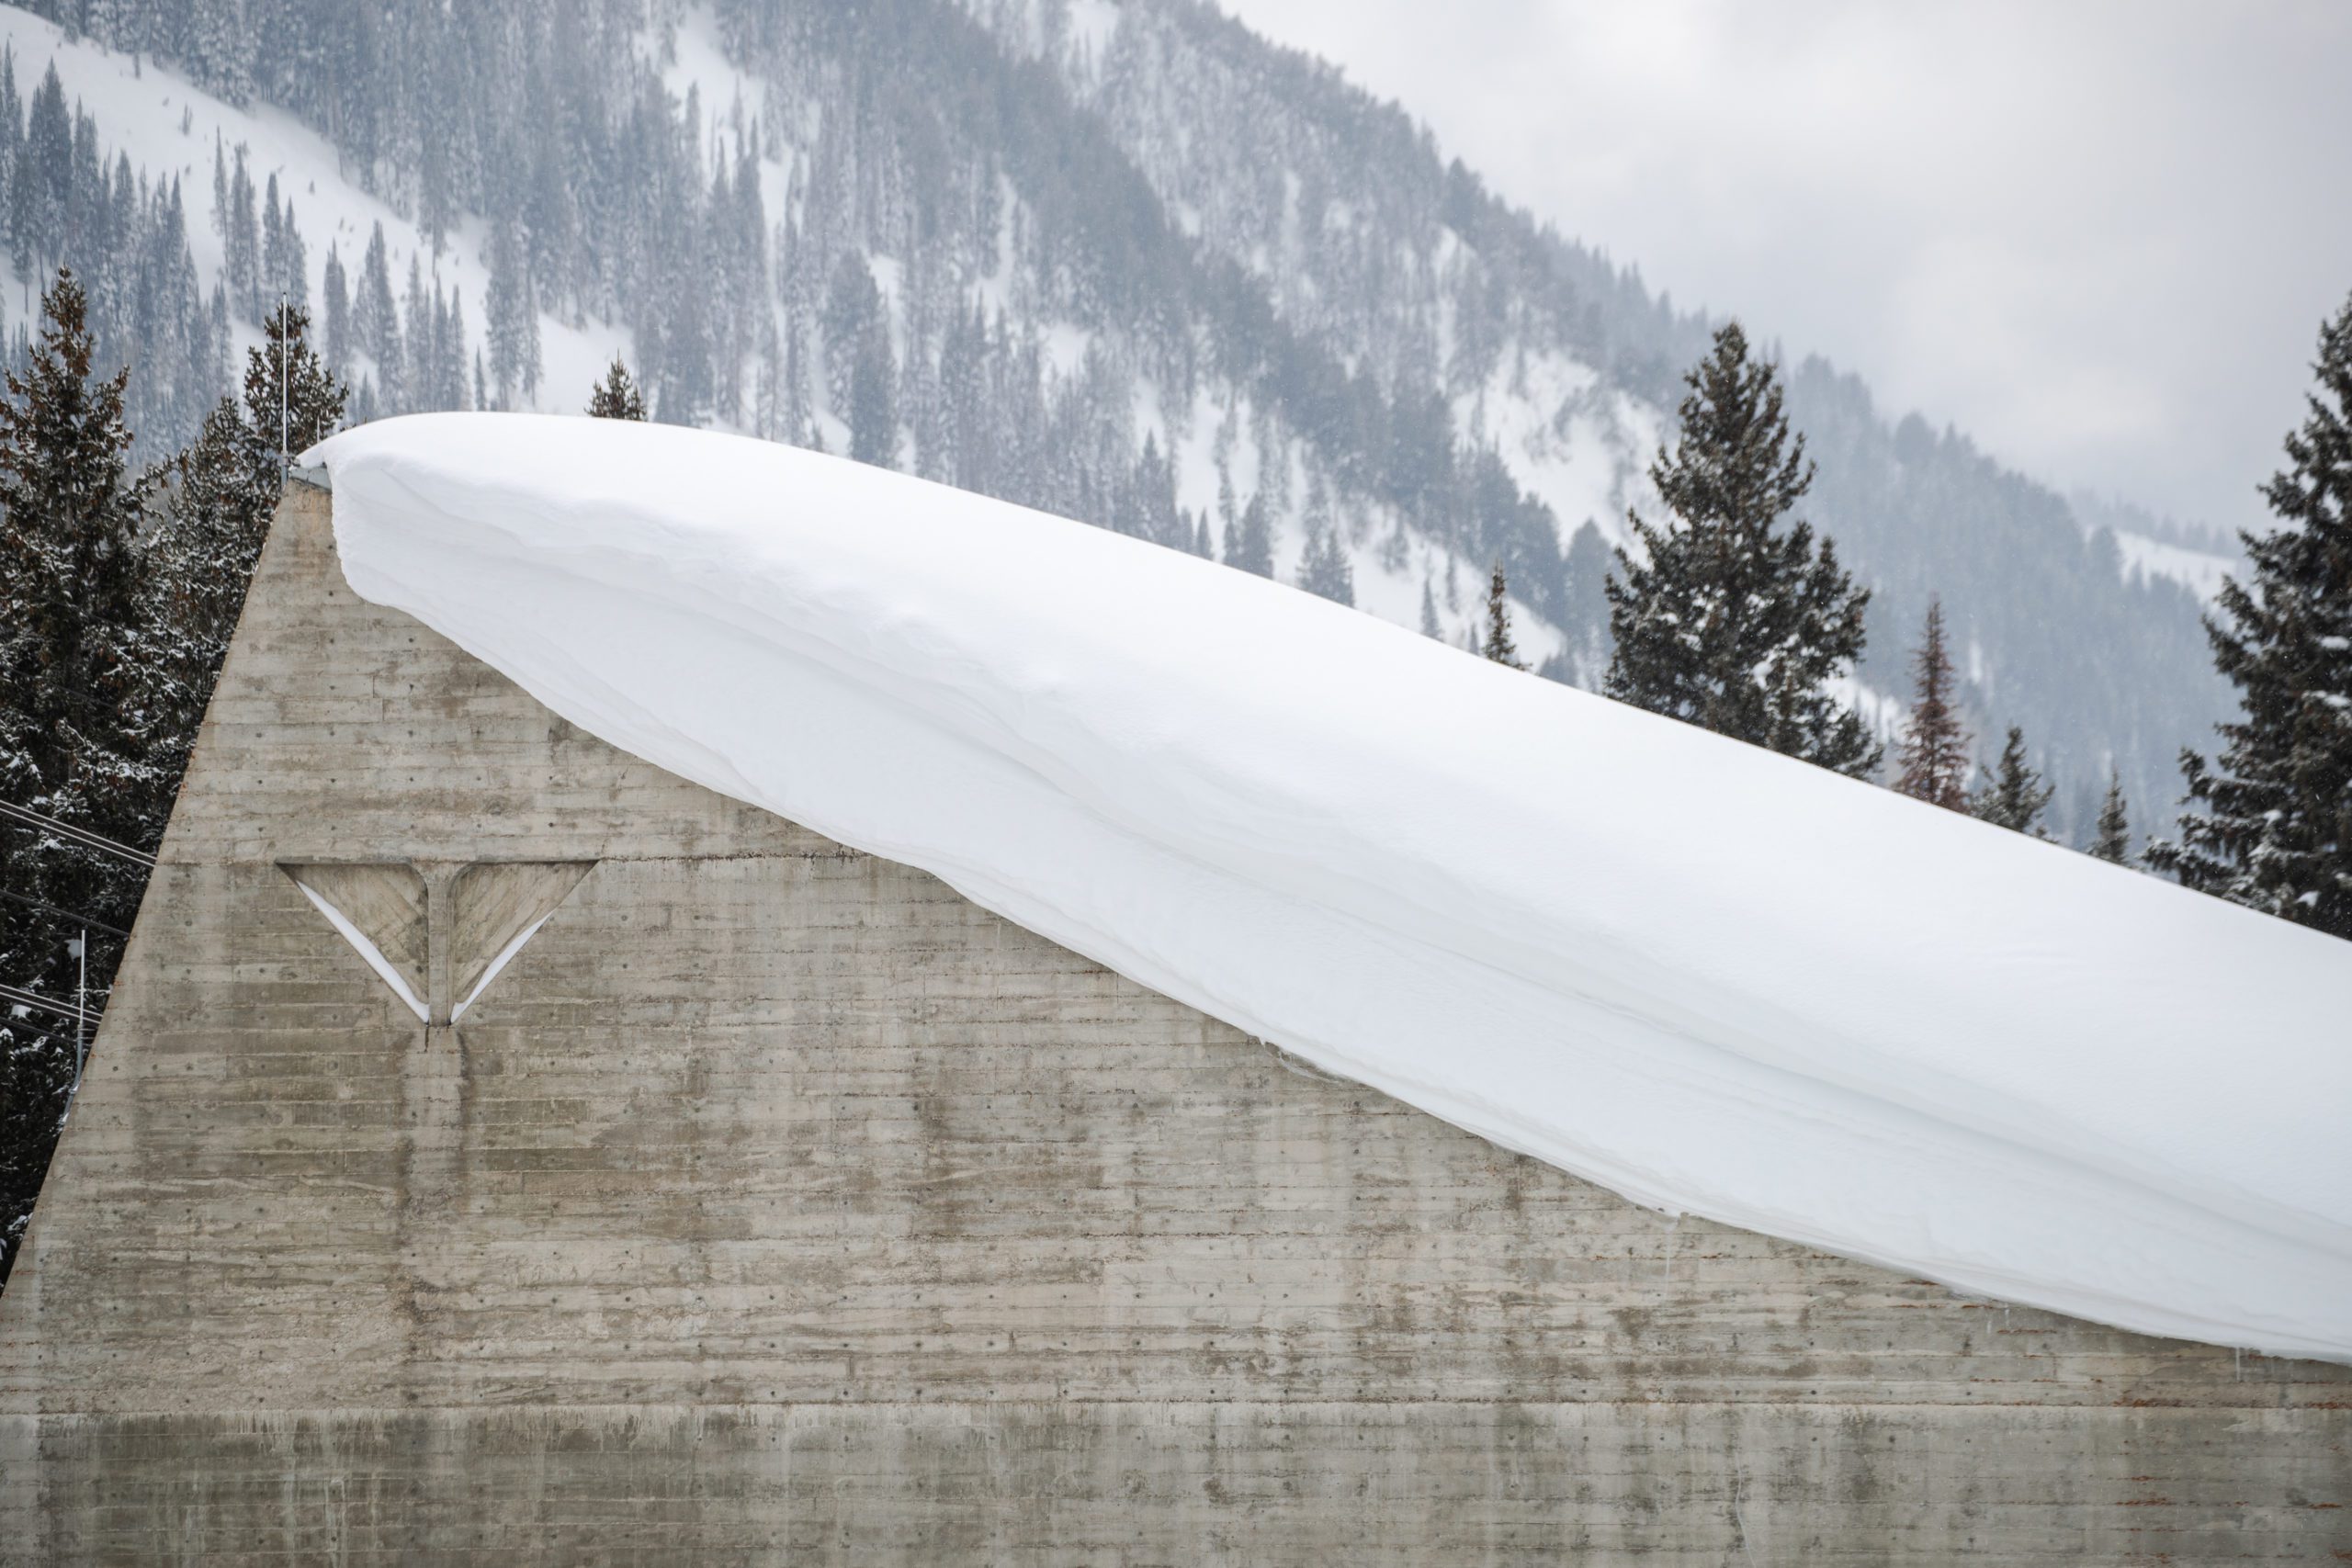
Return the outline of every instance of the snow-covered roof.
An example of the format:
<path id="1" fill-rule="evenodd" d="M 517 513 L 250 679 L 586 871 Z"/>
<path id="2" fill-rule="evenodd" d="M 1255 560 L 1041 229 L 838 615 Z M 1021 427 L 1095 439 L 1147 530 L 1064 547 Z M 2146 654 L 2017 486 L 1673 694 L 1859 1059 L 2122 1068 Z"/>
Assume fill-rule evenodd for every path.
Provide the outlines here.
<path id="1" fill-rule="evenodd" d="M 927 869 L 982 906 L 1306 1059 L 1655 1207 L 1698 1213 L 2000 1297 L 2130 1327 L 2282 1353 L 2352 1359 L 2352 945 L 1468 655 L 1276 583 L 1074 523 L 823 456 L 709 433 L 582 419 L 473 413 L 390 420 L 326 442 L 338 544 L 354 591 L 414 615 L 615 746 L 865 851 Z"/>

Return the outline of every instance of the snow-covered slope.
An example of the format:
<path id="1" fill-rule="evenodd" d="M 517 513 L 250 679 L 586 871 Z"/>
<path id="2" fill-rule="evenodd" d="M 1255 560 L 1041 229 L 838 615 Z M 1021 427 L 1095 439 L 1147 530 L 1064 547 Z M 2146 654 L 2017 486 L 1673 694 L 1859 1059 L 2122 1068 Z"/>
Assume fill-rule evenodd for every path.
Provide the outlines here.
<path id="1" fill-rule="evenodd" d="M 187 208 L 188 246 L 199 277 L 209 283 L 223 272 L 224 250 L 212 179 L 216 145 L 245 149 L 255 185 L 276 177 L 304 236 L 310 299 L 320 299 L 331 247 L 346 268 L 356 268 L 374 226 L 382 224 L 394 277 L 404 278 L 413 258 L 422 260 L 428 276 L 463 294 L 475 317 L 463 358 L 482 348 L 481 305 L 487 288 L 487 226 L 478 216 L 463 221 L 438 255 L 408 213 L 361 189 L 348 164 L 325 139 L 285 112 L 266 105 L 232 106 L 203 91 L 167 63 L 105 48 L 88 38 L 69 38 L 55 25 L 16 6 L 0 4 L 0 47 L 12 52 L 20 89 L 28 92 L 45 70 L 55 68 L 68 101 L 91 115 L 105 140 L 104 157 L 127 156 L 141 173 L 160 183 L 177 178 Z M 627 343 L 627 333 L 594 321 L 574 324 L 544 312 L 539 321 L 546 392 L 539 406 L 557 411 L 583 408 L 594 380 Z M 259 343 L 258 328 L 238 321 L 241 345 Z M 17 300 L 26 299 L 27 280 L 17 278 Z"/>
<path id="2" fill-rule="evenodd" d="M 485 352 L 491 229 L 481 214 L 464 215 L 437 252 L 410 211 L 362 188 L 359 174 L 320 133 L 269 104 L 232 105 L 197 86 L 170 63 L 107 47 L 10 5 L 0 4 L 0 46 L 10 52 L 22 91 L 54 67 L 68 102 L 91 116 L 102 141 L 102 164 L 122 154 L 143 177 L 181 184 L 191 259 L 206 288 L 224 274 L 223 227 L 211 180 L 216 147 L 245 154 L 256 186 L 276 178 L 305 236 L 308 298 L 322 300 L 330 251 L 354 273 L 375 226 L 382 226 L 395 288 L 417 262 L 429 284 L 447 286 L 469 312 L 457 355 L 466 365 Z M 1424 584 L 1459 589 L 1435 598 L 1438 635 L 1458 644 L 1482 622 L 1486 563 L 1415 532 L 1385 550 L 1383 542 L 1402 533 L 1393 512 L 1358 505 L 1341 536 L 1361 607 L 1401 626 L 1419 626 Z M 718 128 L 757 123 L 768 101 L 765 85 L 730 59 L 719 25 L 707 6 L 681 6 L 637 44 L 643 57 L 661 61 L 661 82 L 681 105 L 692 99 L 707 117 L 714 164 L 729 142 Z M 1252 400 L 1230 384 L 1198 389 L 1190 406 L 1170 408 L 1156 385 L 1138 380 L 1131 417 L 1138 445 L 1147 434 L 1182 458 L 1174 466 L 1175 499 L 1190 513 L 1213 516 L 1218 493 L 1213 436 L 1229 404 L 1245 430 Z M 515 392 L 515 405 L 550 412 L 577 412 L 616 355 L 644 363 L 627 329 L 590 315 L 543 309 L 538 317 L 541 370 L 536 389 Z M 808 135 L 786 115 L 768 127 L 759 164 L 764 211 L 794 213 L 793 179 L 808 180 Z M 1295 581 L 1306 544 L 1302 518 L 1307 484 L 1302 468 L 1272 515 L 1277 573 Z M 1566 636 L 1515 595 L 1513 619 L 1522 654 L 1536 664 L 1564 650 Z M 904 258 L 869 251 L 901 348 L 905 338 Z M 834 408 L 821 377 L 813 385 L 817 434 L 837 451 L 848 447 L 847 411 Z M 1057 320 L 1046 324 L 1067 378 L 1100 334 Z M 1245 439 L 1232 457 L 1245 500 L 1263 477 L 1256 449 Z M 975 292 L 1000 309 L 1014 290 L 1009 264 L 978 282 Z M 37 290 L 0 259 L 8 299 L 28 310 Z M 1552 491 L 1578 497 L 1591 473 L 1542 470 Z M 1529 449 L 1566 450 L 1566 437 L 1528 432 Z M 239 350 L 261 341 L 254 323 L 232 321 Z M 379 369 L 364 358 L 345 368 L 355 386 Z M 1578 367 L 1545 366 L 1551 375 L 1590 379 Z M 1284 438 L 1281 459 L 1298 468 L 1295 439 Z M 1532 418 L 1521 404 L 1498 402 L 1511 417 Z M 782 305 L 768 299 L 763 307 L 783 325 Z"/>
<path id="3" fill-rule="evenodd" d="M 1784 759 L 1489 664 L 1284 587 L 1131 539 L 822 456 L 716 434 L 534 416 L 449 415 L 383 423 L 327 442 L 338 541 L 354 591 L 419 616 L 581 725 L 639 756 L 870 852 L 927 868 L 983 906 L 1302 1056 L 1653 1205 L 1701 1213 L 2007 1298 L 2139 1329 L 2295 1354 L 2352 1358 L 2352 1053 L 2346 1045 L 2352 946 Z"/>
<path id="4" fill-rule="evenodd" d="M 2201 601 L 2211 601 L 2218 595 L 2223 580 L 2234 575 L 2244 581 L 2250 570 L 2243 559 L 2119 530 L 2114 535 L 2126 571 L 2172 579 L 2190 590 Z"/>

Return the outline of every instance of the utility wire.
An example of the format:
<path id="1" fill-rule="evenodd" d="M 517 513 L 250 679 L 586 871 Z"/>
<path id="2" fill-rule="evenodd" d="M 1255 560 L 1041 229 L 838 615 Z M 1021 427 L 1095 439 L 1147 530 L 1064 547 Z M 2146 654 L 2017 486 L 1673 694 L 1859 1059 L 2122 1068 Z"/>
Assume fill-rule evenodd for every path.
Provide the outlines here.
<path id="1" fill-rule="evenodd" d="M 84 829 L 59 821 L 9 802 L 0 800 L 0 818 L 24 826 L 51 831 L 79 846 L 113 854 L 152 870 L 157 863 L 154 856 L 112 840 Z"/>
<path id="2" fill-rule="evenodd" d="M 22 906 L 66 923 L 98 931 L 127 941 L 130 933 L 115 927 L 5 889 L 0 889 L 0 898 Z"/>
<path id="3" fill-rule="evenodd" d="M 89 1014 L 74 1006 L 42 997 L 37 993 L 0 983 L 0 1002 L 45 1011 L 74 1021 L 78 1026 L 86 1022 Z"/>

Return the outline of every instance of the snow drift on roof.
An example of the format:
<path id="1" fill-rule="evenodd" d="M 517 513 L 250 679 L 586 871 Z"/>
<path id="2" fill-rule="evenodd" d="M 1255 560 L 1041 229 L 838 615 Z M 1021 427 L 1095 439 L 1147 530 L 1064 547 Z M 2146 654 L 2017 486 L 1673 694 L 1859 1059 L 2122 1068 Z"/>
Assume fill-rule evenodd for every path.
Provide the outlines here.
<path id="1" fill-rule="evenodd" d="M 742 438 L 610 422 L 479 413 L 395 419 L 326 442 L 337 539 L 355 592 L 417 616 L 587 730 L 687 778 L 940 877 L 982 906 L 1317 1064 L 1656 1207 L 1698 1213 L 2007 1299 L 2138 1329 L 2284 1353 L 2352 1358 L 2352 945 L 1467 655 L 1283 586 L 1083 525 L 851 463 Z"/>

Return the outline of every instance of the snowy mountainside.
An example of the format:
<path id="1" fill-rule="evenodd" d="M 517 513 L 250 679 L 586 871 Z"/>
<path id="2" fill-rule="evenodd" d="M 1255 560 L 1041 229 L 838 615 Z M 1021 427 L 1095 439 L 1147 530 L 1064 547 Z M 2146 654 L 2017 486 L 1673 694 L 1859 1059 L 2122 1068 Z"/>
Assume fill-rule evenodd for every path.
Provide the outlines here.
<path id="1" fill-rule="evenodd" d="M 458 225 L 436 257 L 410 214 L 352 183 L 346 160 L 326 140 L 282 110 L 259 103 L 236 107 L 196 86 L 168 64 L 110 50 L 87 37 L 69 39 L 59 27 L 15 6 L 0 6 L 0 38 L 21 91 L 30 92 L 45 71 L 55 69 L 68 103 L 92 117 L 103 164 L 126 157 L 136 173 L 156 183 L 177 180 L 187 210 L 187 249 L 207 290 L 227 269 L 226 243 L 212 180 L 215 148 L 245 149 L 255 185 L 275 177 L 306 242 L 306 280 L 315 313 L 331 249 L 345 265 L 355 266 L 375 224 L 384 227 L 395 276 L 404 276 L 411 259 L 421 259 L 454 295 L 481 303 L 486 281 L 487 226 L 477 215 Z M 628 341 L 625 332 L 593 321 L 574 324 L 546 315 L 541 321 L 549 410 L 582 408 L 587 387 Z M 43 268 L 26 277 L 11 259 L 5 308 L 20 328 L 38 309 L 37 285 L 47 281 Z M 232 360 L 262 339 L 256 324 L 232 317 Z M 372 377 L 377 367 L 362 354 L 350 368 Z M 482 344 L 478 327 L 468 339 L 468 357 Z"/>
<path id="2" fill-rule="evenodd" d="M 74 109 L 92 118 L 106 164 L 121 155 L 144 179 L 178 182 L 187 213 L 187 246 L 199 279 L 220 280 L 228 271 L 223 220 L 211 176 L 216 146 L 245 155 L 255 186 L 275 178 L 305 240 L 305 294 L 315 313 L 326 293 L 330 256 L 351 270 L 379 224 L 396 286 L 413 263 L 463 311 L 457 358 L 467 367 L 488 353 L 489 324 L 479 312 L 490 278 L 491 224 L 479 213 L 457 215 L 436 247 L 409 209 L 359 187 L 348 160 L 319 134 L 268 104 L 230 105 L 191 83 L 168 63 L 112 50 L 13 6 L 0 6 L 0 37 L 25 87 L 53 66 Z M 1206 522 L 1212 549 L 1221 552 L 1227 522 L 1217 511 L 1219 450 L 1243 498 L 1271 483 L 1272 560 L 1277 576 L 1296 581 L 1308 542 L 1310 462 L 1275 419 L 1260 419 L 1248 393 L 1229 385 L 1197 388 L 1186 407 L 1138 375 L 1115 416 L 1139 444 L 1148 435 L 1169 455 L 1176 507 Z M 735 64 L 708 10 L 690 9 L 638 38 L 639 52 L 685 116 L 707 113 L 711 162 L 721 164 L 747 126 L 770 126 L 756 169 L 763 208 L 790 214 L 810 167 L 811 146 L 788 139 L 797 116 L 776 114 L 770 88 Z M 1406 626 L 1421 627 L 1425 586 L 1431 587 L 1440 637 L 1461 645 L 1482 618 L 1486 564 L 1407 527 L 1394 510 L 1365 506 L 1334 517 L 1359 606 Z M 643 364 L 639 332 L 586 310 L 540 310 L 537 325 L 541 361 L 535 389 L 509 399 L 512 407 L 574 412 L 616 354 Z M 810 376 L 804 429 L 790 433 L 753 415 L 704 412 L 698 423 L 847 450 L 851 414 L 829 377 Z M 1047 378 L 1075 389 L 1086 381 L 1100 330 L 1040 312 L 1034 322 Z M 893 341 L 903 354 L 910 332 L 905 259 L 865 245 L 847 246 L 873 270 Z M 1012 259 L 975 276 L 974 296 L 999 310 L 1035 309 Z M 1512 606 L 1522 651 L 1539 661 L 1565 649 L 1566 637 L 1516 595 Z M 376 408 L 382 367 L 356 346 L 341 367 Z M 255 322 L 231 318 L 231 361 L 260 339 Z M 794 310 L 788 283 L 768 312 L 779 333 Z M 21 313 L 35 302 L 30 280 L 10 271 Z M 1021 223 L 1021 198 L 1007 197 L 1006 229 Z"/>
<path id="3" fill-rule="evenodd" d="M 2095 537 L 2101 530 L 2113 536 L 2124 573 L 2173 580 L 2190 591 L 2201 602 L 2211 602 L 2226 576 L 2247 580 L 2249 570 L 2240 540 L 2223 530 L 2193 527 L 2116 498 L 2078 490 L 2068 500 L 2082 527 Z"/>
<path id="4" fill-rule="evenodd" d="M 579 0 L 398 8 L 367 29 L 340 0 L 282 0 L 268 29 L 199 38 L 171 0 L 45 1 L 75 32 L 0 6 L 21 92 L 52 62 L 125 180 L 179 178 L 191 267 L 222 326 L 211 377 L 252 337 L 260 289 L 218 290 L 238 251 L 214 221 L 212 148 L 243 149 L 254 186 L 277 172 L 300 220 L 304 293 L 329 316 L 328 246 L 345 273 L 351 323 L 324 334 L 368 414 L 474 405 L 574 410 L 611 352 L 628 353 L 662 418 L 825 447 L 1189 550 L 1226 556 L 1254 500 L 1265 516 L 1273 571 L 1297 581 L 1315 543 L 1359 606 L 1458 646 L 1476 632 L 1489 563 L 1509 569 L 1521 652 L 1560 678 L 1597 686 L 1608 647 L 1601 584 L 1628 506 L 1650 505 L 1645 470 L 1712 323 L 1650 292 L 1637 274 L 1510 209 L 1404 115 L 1191 0 Z M 1905 652 L 1932 594 L 1978 654 L 1965 702 L 1980 732 L 2022 722 L 2056 784 L 2058 830 L 2083 830 L 2112 762 L 2146 821 L 2177 789 L 2172 756 L 2227 708 L 2197 630 L 2195 594 L 2098 550 L 2060 498 L 1997 466 L 1957 434 L 1888 424 L 1855 379 L 1809 359 L 1791 366 L 1791 409 L 1822 466 L 1810 513 L 1873 591 L 1872 648 L 1854 690 L 1873 715 L 1897 712 Z M 185 438 L 210 394 L 178 398 L 149 422 L 151 448 Z M 360 254 L 381 221 L 389 281 L 370 311 Z"/>
<path id="5" fill-rule="evenodd" d="M 1328 63 L 1268 44 L 1200 0 L 1129 0 L 1069 7 L 1056 0 L 964 0 L 1012 49 L 1052 64 L 1204 242 L 1266 279 L 1282 311 L 1399 385 L 1441 384 L 1462 431 L 1496 451 L 1520 486 L 1546 503 L 1566 545 L 1588 520 L 1613 545 L 1625 506 L 1645 503 L 1645 472 L 1680 392 L 1678 377 L 1703 351 L 1709 320 L 1681 313 L 1591 246 L 1563 239 L 1502 202 L 1404 113 L 1353 88 Z M 1863 687 L 1882 696 L 1908 691 L 1904 662 L 1932 597 L 1981 654 L 1963 703 L 1980 734 L 2018 722 L 2047 756 L 2062 831 L 2086 829 L 2111 763 L 2147 821 L 2177 793 L 2177 749 L 2203 741 L 2230 702 L 2208 660 L 2196 611 L 2213 579 L 2210 563 L 2135 548 L 2121 529 L 2122 566 L 2092 541 L 2058 494 L 2003 468 L 1957 433 L 1882 414 L 1860 380 L 1810 356 L 1792 364 L 1790 409 L 1822 468 L 1806 511 L 1874 592 Z"/>

